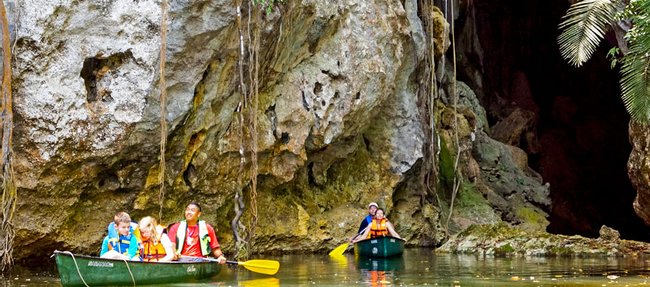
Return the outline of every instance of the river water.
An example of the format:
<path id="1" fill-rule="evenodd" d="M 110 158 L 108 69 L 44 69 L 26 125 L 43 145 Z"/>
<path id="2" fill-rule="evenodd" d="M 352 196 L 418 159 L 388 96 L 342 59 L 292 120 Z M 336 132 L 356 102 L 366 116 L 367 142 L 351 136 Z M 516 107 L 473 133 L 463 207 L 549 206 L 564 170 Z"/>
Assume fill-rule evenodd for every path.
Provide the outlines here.
<path id="1" fill-rule="evenodd" d="M 360 259 L 349 253 L 339 258 L 332 258 L 325 254 L 295 254 L 275 256 L 260 256 L 254 259 L 268 259 L 281 261 L 280 271 L 274 276 L 256 274 L 241 267 L 224 268 L 220 274 L 204 281 L 179 284 L 167 284 L 158 286 L 237 286 L 260 287 L 289 286 L 650 286 L 650 258 L 639 257 L 621 258 L 501 258 L 466 255 L 435 254 L 431 249 L 406 249 L 402 257 L 393 259 Z M 4 286 L 61 286 L 53 259 L 49 262 L 44 262 L 44 269 L 49 267 L 53 271 L 37 271 L 18 267 L 0 283 Z"/>

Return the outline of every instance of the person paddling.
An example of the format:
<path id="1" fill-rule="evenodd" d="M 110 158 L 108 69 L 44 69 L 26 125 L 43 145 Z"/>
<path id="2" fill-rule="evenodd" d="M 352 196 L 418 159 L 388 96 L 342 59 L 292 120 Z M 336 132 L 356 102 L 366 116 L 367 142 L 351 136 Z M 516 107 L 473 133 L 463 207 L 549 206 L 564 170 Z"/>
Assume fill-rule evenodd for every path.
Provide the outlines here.
<path id="1" fill-rule="evenodd" d="M 175 247 L 176 258 L 182 261 L 192 261 L 198 257 L 204 258 L 210 255 L 214 256 L 220 264 L 225 264 L 226 260 L 221 249 L 213 227 L 202 220 L 198 220 L 201 214 L 201 208 L 199 204 L 195 202 L 191 202 L 187 206 L 184 213 L 185 217 L 183 221 L 176 223 L 170 227 L 168 235 Z"/>
<path id="2" fill-rule="evenodd" d="M 349 241 L 352 242 L 361 234 L 365 231 L 372 221 L 378 208 L 378 204 L 374 202 L 371 202 L 368 206 L 368 214 L 361 222 L 358 230 L 356 235 L 350 238 Z"/>

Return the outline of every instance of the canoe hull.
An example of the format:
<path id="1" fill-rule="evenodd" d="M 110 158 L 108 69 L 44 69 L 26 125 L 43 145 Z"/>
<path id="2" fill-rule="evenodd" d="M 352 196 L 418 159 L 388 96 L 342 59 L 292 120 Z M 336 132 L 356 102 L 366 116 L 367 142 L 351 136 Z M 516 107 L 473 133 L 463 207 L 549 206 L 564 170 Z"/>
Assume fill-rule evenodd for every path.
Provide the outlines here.
<path id="1" fill-rule="evenodd" d="M 201 262 L 147 262 L 127 261 L 80 255 L 73 255 L 68 252 L 55 251 L 57 268 L 63 286 L 79 286 L 136 285 L 155 284 L 179 282 L 190 282 L 213 276 L 219 273 L 221 269 L 221 264 L 207 261 Z"/>
<path id="2" fill-rule="evenodd" d="M 403 239 L 388 236 L 384 237 L 380 237 L 362 240 L 355 243 L 354 248 L 355 256 L 374 257 L 379 258 L 383 258 L 402 255 L 404 249 L 404 245 L 405 241 Z"/>

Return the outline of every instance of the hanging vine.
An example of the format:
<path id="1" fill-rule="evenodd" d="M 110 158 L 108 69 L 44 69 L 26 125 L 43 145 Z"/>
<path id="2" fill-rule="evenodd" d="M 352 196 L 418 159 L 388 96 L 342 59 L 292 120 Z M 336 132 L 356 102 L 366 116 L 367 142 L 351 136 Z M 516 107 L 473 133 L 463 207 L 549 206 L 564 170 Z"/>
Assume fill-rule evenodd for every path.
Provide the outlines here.
<path id="1" fill-rule="evenodd" d="M 432 2 L 425 0 L 420 0 L 418 4 L 420 18 L 423 19 L 424 29 L 426 36 L 426 45 L 429 49 L 425 50 L 424 57 L 421 68 L 423 77 L 420 81 L 420 87 L 418 91 L 418 99 L 421 103 L 423 119 L 422 120 L 425 129 L 424 162 L 421 171 L 421 176 L 425 190 L 423 191 L 421 200 L 423 203 L 425 194 L 436 194 L 434 190 L 438 184 L 437 143 L 436 121 L 435 114 L 436 113 L 437 85 L 435 59 L 435 43 L 434 38 L 435 32 L 432 11 L 433 11 Z"/>
<path id="2" fill-rule="evenodd" d="M 165 75 L 166 51 L 167 25 L 167 19 L 168 7 L 167 0 L 163 0 L 161 4 L 162 13 L 161 22 L 161 32 L 160 55 L 160 62 L 159 66 L 160 74 L 159 88 L 160 90 L 160 125 L 161 129 L 160 134 L 160 156 L 158 180 L 160 184 L 159 197 L 160 208 L 159 211 L 159 218 L 162 222 L 163 204 L 165 192 L 165 172 L 166 170 L 165 157 L 167 134 L 166 109 L 167 101 L 166 82 Z"/>
<path id="3" fill-rule="evenodd" d="M 2 216 L 0 224 L 0 253 L 0 268 L 3 272 L 8 270 L 13 263 L 13 245 L 15 234 L 12 221 L 17 199 L 17 190 L 15 184 L 13 165 L 13 150 L 12 146 L 13 136 L 13 118 L 11 76 L 12 75 L 11 62 L 10 35 L 6 9 L 3 1 L 0 1 L 0 20 L 2 23 L 2 40 L 3 62 L 2 95 L 2 149 L 0 156 L 2 162 L 3 178 L 2 209 Z"/>
<path id="4" fill-rule="evenodd" d="M 454 203 L 459 189 L 462 183 L 462 174 L 458 167 L 459 167 L 460 155 L 461 152 L 458 128 L 458 113 L 457 109 L 458 103 L 458 97 L 456 81 L 457 70 L 455 37 L 454 12 L 454 1 L 451 1 L 450 8 L 450 12 L 446 15 L 448 15 L 451 26 L 451 34 L 452 62 L 453 71 L 452 75 L 451 95 L 452 95 L 453 103 L 454 124 L 453 128 L 454 136 L 454 142 L 456 153 L 453 171 L 453 186 L 448 217 L 446 224 L 447 230 L 453 213 Z"/>
<path id="5" fill-rule="evenodd" d="M 237 186 L 242 188 L 243 184 L 243 175 L 246 161 L 245 154 L 244 123 L 244 107 L 247 101 L 247 88 L 244 82 L 244 64 L 245 54 L 244 31 L 242 25 L 242 4 L 241 0 L 236 0 L 236 24 L 239 35 L 239 47 L 238 68 L 239 88 L 240 100 L 236 110 L 239 121 L 238 131 L 240 160 L 238 173 Z M 244 234 L 247 229 L 240 220 L 245 209 L 242 189 L 237 188 L 234 197 L 234 202 L 235 216 L 230 224 L 233 231 L 235 239 L 235 252 L 234 257 L 238 258 L 247 256 L 248 252 L 248 242 L 245 235 L 240 234 L 240 229 Z"/>
<path id="6" fill-rule="evenodd" d="M 260 46 L 259 40 L 260 38 L 260 30 L 259 23 L 261 20 L 261 14 L 259 9 L 251 9 L 251 5 L 249 1 L 248 25 L 249 45 L 248 53 L 249 81 L 251 86 L 249 99 L 251 103 L 248 105 L 249 117 L 250 148 L 251 158 L 251 168 L 250 179 L 251 183 L 250 190 L 250 198 L 251 202 L 250 206 L 251 214 L 249 226 L 250 228 L 247 239 L 250 245 L 254 244 L 255 229 L 258 217 L 257 210 L 257 178 L 258 174 L 257 155 L 257 112 L 259 105 L 259 61 L 258 54 Z"/>
<path id="7" fill-rule="evenodd" d="M 262 20 L 262 9 L 268 13 L 272 11 L 274 0 L 253 0 L 248 2 L 246 29 L 242 20 L 242 0 L 236 0 L 237 13 L 236 24 L 239 35 L 238 82 L 240 98 L 236 111 L 238 115 L 239 126 L 238 130 L 240 162 L 237 182 L 241 190 L 237 190 L 234 195 L 235 207 L 235 216 L 231 222 L 231 226 L 236 240 L 236 257 L 245 258 L 250 254 L 251 248 L 254 244 L 255 232 L 258 217 L 257 208 L 257 179 L 258 175 L 257 154 L 258 145 L 257 128 L 257 113 L 259 106 L 259 54 L 261 34 L 260 24 Z M 246 206 L 244 202 L 244 189 L 249 190 L 250 204 L 250 215 L 247 226 L 241 222 Z M 251 183 L 246 188 L 244 180 L 247 154 L 250 154 L 250 168 L 247 180 Z M 253 9 L 254 5 L 259 5 L 260 9 Z"/>

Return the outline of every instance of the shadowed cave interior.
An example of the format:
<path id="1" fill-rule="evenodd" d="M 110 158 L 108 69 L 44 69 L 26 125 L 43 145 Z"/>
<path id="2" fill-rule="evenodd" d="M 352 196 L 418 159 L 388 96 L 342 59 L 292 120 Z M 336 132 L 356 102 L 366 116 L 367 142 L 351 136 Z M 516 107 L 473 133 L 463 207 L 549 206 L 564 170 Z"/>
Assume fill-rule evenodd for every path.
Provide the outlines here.
<path id="1" fill-rule="evenodd" d="M 611 69 L 605 53 L 614 46 L 613 35 L 608 35 L 592 58 L 580 68 L 573 67 L 561 58 L 556 40 L 559 32 L 557 27 L 569 6 L 566 0 L 536 1 L 470 1 L 461 6 L 460 16 L 455 25 L 456 33 L 461 40 L 474 28 L 484 55 L 458 44 L 462 54 L 459 65 L 479 67 L 484 88 L 476 93 L 487 112 L 490 126 L 505 118 L 514 107 L 534 112 L 535 120 L 531 128 L 533 136 L 521 140 L 518 146 L 528 153 L 530 167 L 542 175 L 545 182 L 549 182 L 552 204 L 547 231 L 552 233 L 596 237 L 601 226 L 606 225 L 619 231 L 623 239 L 650 241 L 650 230 L 634 212 L 632 204 L 636 194 L 627 175 L 627 162 L 631 149 L 628 137 L 628 125 L 629 119 L 620 96 L 618 67 Z M 476 82 L 466 68 L 459 68 L 458 78 L 478 90 Z"/>

